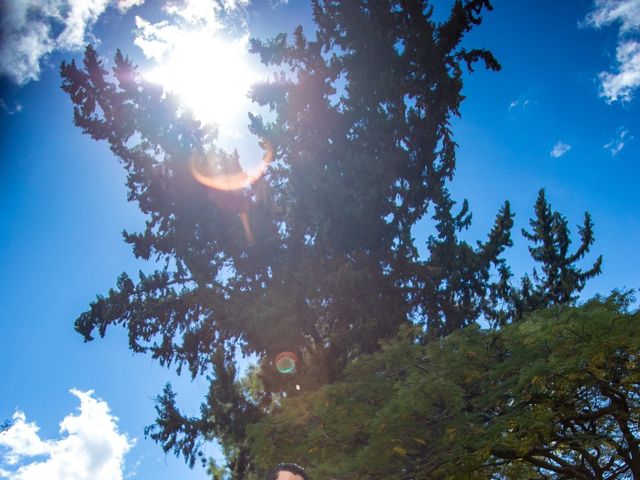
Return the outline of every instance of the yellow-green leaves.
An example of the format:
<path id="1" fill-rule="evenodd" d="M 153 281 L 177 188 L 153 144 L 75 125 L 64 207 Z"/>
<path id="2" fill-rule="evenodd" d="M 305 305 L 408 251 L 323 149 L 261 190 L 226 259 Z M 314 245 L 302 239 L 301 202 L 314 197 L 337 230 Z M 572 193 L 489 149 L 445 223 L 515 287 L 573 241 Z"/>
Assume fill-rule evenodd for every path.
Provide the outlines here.
<path id="1" fill-rule="evenodd" d="M 525 320 L 494 332 L 471 327 L 429 344 L 416 344 L 406 331 L 395 340 L 385 343 L 381 352 L 360 359 L 349 366 L 344 379 L 315 393 L 283 402 L 282 410 L 262 423 L 278 429 L 277 443 L 269 442 L 274 451 L 286 451 L 305 462 L 314 473 L 348 479 L 387 478 L 405 474 L 417 480 L 471 478 L 537 478 L 542 464 L 547 472 L 566 472 L 579 478 L 580 456 L 587 452 L 611 473 L 625 468 L 626 458 L 619 453 L 637 447 L 624 436 L 625 421 L 630 432 L 640 419 L 640 314 L 625 312 L 614 298 L 594 300 L 580 307 L 553 308 L 532 314 Z M 264 440 L 255 436 L 256 455 L 262 455 L 258 444 Z M 264 455 L 266 464 L 276 459 Z"/>

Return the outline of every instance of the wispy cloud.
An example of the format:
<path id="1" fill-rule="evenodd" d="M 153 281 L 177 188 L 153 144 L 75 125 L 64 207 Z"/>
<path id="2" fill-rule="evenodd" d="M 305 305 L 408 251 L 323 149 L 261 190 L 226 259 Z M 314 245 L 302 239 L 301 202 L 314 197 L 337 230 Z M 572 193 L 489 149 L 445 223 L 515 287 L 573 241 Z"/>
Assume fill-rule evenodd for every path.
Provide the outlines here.
<path id="1" fill-rule="evenodd" d="M 13 102 L 13 106 L 11 106 L 4 100 L 0 98 L 0 110 L 1 110 L 5 112 L 9 115 L 13 115 L 19 113 L 23 110 L 23 105 L 19 103 L 15 102 Z"/>
<path id="2" fill-rule="evenodd" d="M 513 110 L 518 108 L 522 108 L 523 109 L 529 106 L 531 102 L 528 98 L 521 98 L 519 99 L 513 100 L 509 105 L 508 110 Z"/>
<path id="3" fill-rule="evenodd" d="M 616 67 L 614 72 L 604 71 L 599 74 L 599 78 L 601 86 L 600 94 L 609 104 L 618 101 L 631 101 L 634 92 L 640 85 L 640 0 L 595 0 L 594 9 L 585 19 L 587 25 L 596 28 L 617 24 L 619 25 L 618 44 L 616 48 Z"/>
<path id="4" fill-rule="evenodd" d="M 594 10 L 588 14 L 586 21 L 596 28 L 609 25 L 618 22 L 620 23 L 621 33 L 629 33 L 640 28 L 640 2 L 637 0 L 596 0 Z"/>
<path id="5" fill-rule="evenodd" d="M 625 146 L 629 141 L 633 140 L 633 136 L 629 135 L 629 131 L 625 128 L 622 127 L 617 130 L 616 135 L 613 139 L 604 145 L 603 148 L 609 151 L 613 157 L 614 156 L 617 155 Z"/>
<path id="6" fill-rule="evenodd" d="M 566 154 L 572 147 L 568 144 L 561 141 L 558 141 L 554 146 L 550 152 L 550 156 L 554 158 L 558 158 Z"/>
<path id="7" fill-rule="evenodd" d="M 60 424 L 61 439 L 53 440 L 42 439 L 39 434 L 39 427 L 34 423 L 27 422 L 24 412 L 15 412 L 11 427 L 0 434 L 0 450 L 3 454 L 0 460 L 0 477 L 12 480 L 122 480 L 123 476 L 124 457 L 134 444 L 126 435 L 118 432 L 117 418 L 112 415 L 106 402 L 94 398 L 92 391 L 83 392 L 74 389 L 70 392 L 80 400 L 79 414 L 66 416 Z"/>
<path id="8" fill-rule="evenodd" d="M 144 0 L 2 0 L 0 4 L 0 75 L 5 76 L 18 85 L 23 85 L 40 77 L 41 63 L 47 56 L 55 51 L 70 51 L 82 48 L 93 39 L 91 31 L 99 17 L 112 5 L 123 13 L 133 6 L 141 4 Z"/>

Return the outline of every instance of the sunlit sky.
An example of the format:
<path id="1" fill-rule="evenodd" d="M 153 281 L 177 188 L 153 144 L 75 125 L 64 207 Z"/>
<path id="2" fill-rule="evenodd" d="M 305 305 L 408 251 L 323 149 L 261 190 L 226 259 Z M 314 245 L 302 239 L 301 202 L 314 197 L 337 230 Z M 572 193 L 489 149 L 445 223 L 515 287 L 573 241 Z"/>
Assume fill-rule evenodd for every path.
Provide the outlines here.
<path id="1" fill-rule="evenodd" d="M 107 61 L 118 47 L 140 65 L 140 71 L 182 94 L 202 119 L 218 122 L 222 145 L 239 150 L 241 157 L 258 156 L 257 140 L 246 131 L 247 112 L 255 108 L 243 96 L 250 83 L 266 74 L 246 51 L 249 36 L 266 37 L 302 24 L 311 30 L 310 7 L 303 1 L 235 1 L 189 0 L 171 5 L 157 0 L 9 0 L 0 6 L 0 152 L 0 340 L 0 419 L 14 417 L 15 428 L 0 438 L 0 479 L 60 478 L 59 472 L 72 466 L 77 479 L 206 479 L 203 468 L 191 469 L 143 436 L 143 428 L 154 420 L 153 400 L 168 379 L 176 385 L 179 406 L 196 415 L 208 382 L 177 377 L 148 358 L 130 353 L 124 331 L 113 328 L 104 339 L 85 344 L 73 328 L 73 321 L 99 293 L 106 293 L 122 270 L 134 274 L 146 265 L 134 259 L 120 232 L 141 229 L 145 218 L 125 199 L 124 172 L 105 144 L 94 142 L 72 124 L 72 105 L 60 88 L 59 65 L 62 60 L 81 59 L 82 47 L 91 41 Z M 462 118 L 454 121 L 459 166 L 451 188 L 458 199 L 468 198 L 475 218 L 467 238 L 478 239 L 486 234 L 502 201 L 509 199 L 516 214 L 515 247 L 507 254 L 517 275 L 530 269 L 526 245 L 518 231 L 526 226 L 539 188 L 545 187 L 552 206 L 566 215 L 574 229 L 587 209 L 594 219 L 596 242 L 589 260 L 604 254 L 603 274 L 588 285 L 584 297 L 622 287 L 639 287 L 640 189 L 640 0 L 598 0 L 530 1 L 494 0 L 495 10 L 466 38 L 467 46 L 490 48 L 504 67 L 499 73 L 478 71 L 466 77 Z M 436 1 L 436 14 L 442 18 L 450 1 Z M 97 462 L 100 447 L 111 451 L 106 463 Z M 426 222 L 415 230 L 417 239 L 425 238 Z"/>

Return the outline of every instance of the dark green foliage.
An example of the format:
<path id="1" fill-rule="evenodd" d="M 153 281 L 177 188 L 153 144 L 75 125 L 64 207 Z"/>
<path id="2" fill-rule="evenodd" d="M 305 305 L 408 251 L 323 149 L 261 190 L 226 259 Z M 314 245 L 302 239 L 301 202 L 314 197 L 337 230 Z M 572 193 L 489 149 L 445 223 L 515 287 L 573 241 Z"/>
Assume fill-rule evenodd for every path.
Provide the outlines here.
<path id="1" fill-rule="evenodd" d="M 534 478 L 587 479 L 640 478 L 640 313 L 629 311 L 630 295 L 616 293 L 607 299 L 597 298 L 579 307 L 555 307 L 535 313 L 500 330 L 480 330 L 476 325 L 427 344 L 415 343 L 416 332 L 405 331 L 393 341 L 386 342 L 382 351 L 359 359 L 348 366 L 344 380 L 303 396 L 284 400 L 270 415 L 251 428 L 252 455 L 260 466 L 272 465 L 284 451 L 292 459 L 308 466 L 313 478 L 378 479 Z"/>
<path id="2" fill-rule="evenodd" d="M 602 256 L 598 257 L 590 269 L 584 271 L 576 265 L 588 252 L 594 241 L 593 224 L 589 212 L 585 213 L 583 225 L 578 227 L 580 245 L 573 254 L 568 252 L 571 243 L 568 223 L 565 217 L 557 211 L 553 211 L 545 196 L 545 191 L 541 188 L 535 206 L 535 217 L 530 220 L 531 232 L 522 229 L 522 235 L 534 245 L 529 247 L 532 258 L 539 264 L 540 272 L 534 269 L 533 281 L 526 275 L 522 280 L 520 291 L 515 294 L 515 318 L 521 318 L 524 313 L 547 307 L 551 305 L 569 303 L 577 300 L 577 295 L 584 287 L 587 280 L 601 273 Z"/>
<path id="3" fill-rule="evenodd" d="M 176 395 L 168 383 L 164 389 L 163 394 L 157 397 L 156 410 L 158 414 L 156 424 L 145 429 L 145 435 L 149 435 L 155 440 L 161 443 L 165 452 L 171 451 L 179 456 L 183 456 L 192 468 L 201 446 L 201 432 L 211 430 L 213 426 L 204 424 L 205 420 L 197 418 L 184 418 L 176 408 L 175 401 Z"/>
<path id="4" fill-rule="evenodd" d="M 0 424 L 0 433 L 1 433 L 7 430 L 12 427 L 12 423 L 10 420 L 6 420 L 1 423 Z"/>
<path id="5" fill-rule="evenodd" d="M 221 345 L 212 356 L 211 361 L 212 375 L 207 402 L 201 405 L 201 418 L 184 418 L 176 408 L 176 395 L 172 390 L 170 384 L 166 386 L 162 395 L 158 396 L 156 409 L 158 414 L 155 424 L 146 428 L 144 433 L 162 445 L 165 452 L 172 450 L 178 456 L 183 456 L 192 467 L 197 458 L 202 456 L 200 452 L 203 440 L 218 439 L 223 446 L 225 455 L 230 460 L 228 468 L 242 476 L 247 469 L 246 449 L 243 447 L 245 435 L 245 426 L 258 420 L 260 416 L 257 407 L 245 399 L 241 387 L 236 381 L 236 371 L 232 356 L 233 349 L 224 350 Z"/>
<path id="6" fill-rule="evenodd" d="M 438 202 L 435 215 L 437 234 L 430 236 L 428 242 L 429 258 L 417 267 L 415 299 L 419 306 L 421 318 L 431 339 L 449 334 L 474 322 L 482 315 L 493 320 L 498 314 L 495 304 L 499 299 L 491 300 L 491 293 L 497 290 L 499 285 L 490 281 L 493 266 L 499 272 L 505 268 L 504 260 L 500 256 L 505 248 L 512 245 L 510 230 L 513 224 L 513 216 L 508 202 L 501 208 L 486 242 L 479 242 L 475 249 L 466 242 L 458 240 L 457 233 L 470 225 L 471 218 L 466 201 L 457 216 L 452 214 L 453 203 L 447 196 Z"/>

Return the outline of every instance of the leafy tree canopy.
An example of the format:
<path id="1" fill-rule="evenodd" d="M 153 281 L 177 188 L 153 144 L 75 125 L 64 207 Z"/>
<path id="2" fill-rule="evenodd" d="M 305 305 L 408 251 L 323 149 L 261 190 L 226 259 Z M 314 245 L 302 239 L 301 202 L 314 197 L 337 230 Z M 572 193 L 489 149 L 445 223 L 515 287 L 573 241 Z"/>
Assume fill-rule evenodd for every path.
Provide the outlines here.
<path id="1" fill-rule="evenodd" d="M 603 479 L 640 478 L 640 312 L 628 310 L 631 294 L 616 293 L 608 298 L 596 298 L 579 307 L 559 306 L 536 312 L 519 322 L 498 330 L 482 330 L 474 326 L 426 344 L 415 343 L 416 333 L 408 328 L 398 338 L 386 342 L 381 352 L 359 358 L 348 367 L 344 380 L 296 398 L 286 398 L 250 431 L 252 450 L 257 463 L 267 466 L 285 454 L 309 467 L 314 477 L 359 479 L 524 478 Z"/>

